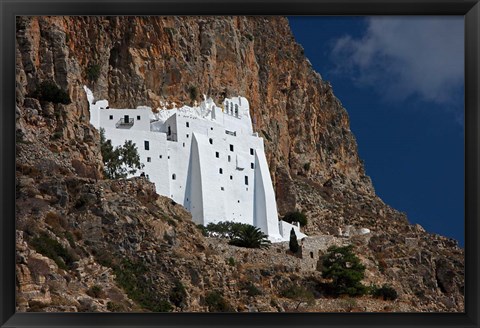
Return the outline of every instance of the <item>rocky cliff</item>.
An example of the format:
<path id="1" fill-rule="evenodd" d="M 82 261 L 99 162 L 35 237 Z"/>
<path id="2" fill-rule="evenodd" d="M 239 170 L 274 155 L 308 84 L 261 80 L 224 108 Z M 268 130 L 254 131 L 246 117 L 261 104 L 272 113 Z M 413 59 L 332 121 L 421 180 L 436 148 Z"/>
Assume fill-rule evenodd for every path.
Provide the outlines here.
<path id="1" fill-rule="evenodd" d="M 200 311 L 217 310 L 208 301 L 211 291 L 224 296 L 222 306 L 239 311 L 279 311 L 296 309 L 278 292 L 290 283 L 311 284 L 322 280 L 317 270 L 303 271 L 292 265 L 293 257 L 271 255 L 285 252 L 285 245 L 275 246 L 270 252 L 250 250 L 232 252 L 224 242 L 202 236 L 182 208 L 155 194 L 150 183 L 142 179 L 112 181 L 103 179 L 98 133 L 89 123 L 88 105 L 82 85 L 88 85 L 97 97 L 108 99 L 112 107 L 160 106 L 160 102 L 191 103 L 205 93 L 219 102 L 226 96 L 244 95 L 249 99 L 255 129 L 264 139 L 280 214 L 297 209 L 305 212 L 310 220 L 305 229 L 309 235 L 329 235 L 333 244 L 355 243 L 367 267 L 367 281 L 378 284 L 387 282 L 395 286 L 401 295 L 394 305 L 371 299 L 359 299 L 346 305 L 337 300 L 323 298 L 321 288 L 312 287 L 316 292 L 316 301 L 302 309 L 309 311 L 363 310 L 430 311 L 463 311 L 463 251 L 450 239 L 426 233 L 421 227 L 410 225 L 404 215 L 387 206 L 378 198 L 358 156 L 356 141 L 349 128 L 348 114 L 333 94 L 332 87 L 315 72 L 292 35 L 285 17 L 18 17 L 17 22 L 17 88 L 17 259 L 18 309 L 24 311 L 97 311 L 154 310 Z M 62 104 L 39 100 L 36 95 L 41 81 L 53 81 L 70 96 L 71 104 Z M 368 228 L 372 232 L 366 236 L 353 236 L 354 228 Z M 262 291 L 261 295 L 249 293 L 251 282 Z M 250 265 L 252 256 L 258 265 Z"/>

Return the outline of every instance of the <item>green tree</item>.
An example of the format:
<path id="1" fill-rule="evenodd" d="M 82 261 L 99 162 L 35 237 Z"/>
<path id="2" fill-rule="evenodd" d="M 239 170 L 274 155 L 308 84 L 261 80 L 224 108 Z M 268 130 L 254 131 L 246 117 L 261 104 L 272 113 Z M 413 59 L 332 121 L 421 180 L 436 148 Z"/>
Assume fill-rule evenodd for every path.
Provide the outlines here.
<path id="1" fill-rule="evenodd" d="M 285 297 L 293 300 L 297 302 L 297 305 L 295 309 L 298 310 L 298 309 L 302 303 L 306 303 L 309 305 L 313 304 L 315 298 L 314 297 L 313 293 L 309 290 L 301 286 L 295 285 L 291 285 L 291 286 L 281 291 L 280 294 L 283 297 Z"/>
<path id="2" fill-rule="evenodd" d="M 307 219 L 305 214 L 298 211 L 292 211 L 294 212 L 289 212 L 284 216 L 282 220 L 289 223 L 295 222 L 299 222 L 301 226 L 306 226 L 307 224 Z"/>
<path id="3" fill-rule="evenodd" d="M 331 279 L 332 292 L 337 295 L 346 294 L 351 296 L 362 295 L 366 293 L 366 287 L 360 283 L 363 278 L 364 278 L 365 266 L 361 264 L 360 260 L 353 252 L 353 245 L 347 245 L 349 246 L 341 247 L 333 246 L 328 249 L 328 253 L 324 256 L 322 262 L 323 266 L 322 277 L 327 279 Z"/>
<path id="4" fill-rule="evenodd" d="M 92 82 L 96 82 L 100 76 L 100 65 L 98 64 L 90 64 L 87 68 L 86 73 L 87 79 Z"/>
<path id="5" fill-rule="evenodd" d="M 236 246 L 250 248 L 268 248 L 271 243 L 268 239 L 268 236 L 262 232 L 259 228 L 251 225 L 244 225 L 238 232 L 229 242 L 229 244 Z"/>
<path id="6" fill-rule="evenodd" d="M 299 250 L 299 246 L 297 238 L 295 233 L 294 228 L 292 228 L 290 233 L 289 248 L 291 252 L 296 254 Z"/>
<path id="7" fill-rule="evenodd" d="M 140 158 L 135 144 L 130 140 L 125 141 L 124 146 L 113 147 L 111 140 L 106 139 L 103 127 L 100 131 L 100 138 L 101 150 L 104 166 L 104 174 L 110 179 L 126 178 L 129 174 L 131 175 L 135 174 L 138 169 L 141 169 L 145 166 L 140 162 Z"/>

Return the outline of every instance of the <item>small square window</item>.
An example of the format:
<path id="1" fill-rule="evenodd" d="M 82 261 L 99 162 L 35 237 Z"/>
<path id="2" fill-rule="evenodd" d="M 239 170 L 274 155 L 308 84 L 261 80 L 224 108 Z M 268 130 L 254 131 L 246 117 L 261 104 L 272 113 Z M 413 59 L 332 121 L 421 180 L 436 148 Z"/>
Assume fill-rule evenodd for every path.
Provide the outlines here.
<path id="1" fill-rule="evenodd" d="M 219 152 L 217 152 L 215 154 L 217 159 L 218 157 L 219 159 Z"/>
<path id="2" fill-rule="evenodd" d="M 232 151 L 233 153 L 234 149 L 234 145 L 230 144 L 230 151 Z"/>
<path id="3" fill-rule="evenodd" d="M 162 159 L 162 155 L 159 155 L 159 158 Z"/>
<path id="4" fill-rule="evenodd" d="M 254 163 L 251 163 L 251 169 L 254 169 Z"/>
<path id="5" fill-rule="evenodd" d="M 219 173 L 222 174 L 223 174 L 223 169 L 221 168 L 219 168 Z"/>
<path id="6" fill-rule="evenodd" d="M 149 141 L 144 140 L 146 141 L 144 141 L 144 146 L 145 150 L 149 150 Z"/>
<path id="7" fill-rule="evenodd" d="M 137 119 L 138 121 L 141 120 L 141 116 L 137 116 Z"/>
<path id="8" fill-rule="evenodd" d="M 147 157 L 147 162 L 151 162 L 151 157 Z"/>
<path id="9" fill-rule="evenodd" d="M 112 120 L 113 120 L 113 115 L 109 115 L 109 119 Z"/>
<path id="10" fill-rule="evenodd" d="M 213 130 L 213 127 L 209 128 L 212 130 Z"/>
<path id="11" fill-rule="evenodd" d="M 250 148 L 250 154 L 253 155 L 254 155 L 254 149 L 252 148 Z"/>
<path id="12" fill-rule="evenodd" d="M 224 187 L 221 187 L 221 190 L 224 191 Z"/>

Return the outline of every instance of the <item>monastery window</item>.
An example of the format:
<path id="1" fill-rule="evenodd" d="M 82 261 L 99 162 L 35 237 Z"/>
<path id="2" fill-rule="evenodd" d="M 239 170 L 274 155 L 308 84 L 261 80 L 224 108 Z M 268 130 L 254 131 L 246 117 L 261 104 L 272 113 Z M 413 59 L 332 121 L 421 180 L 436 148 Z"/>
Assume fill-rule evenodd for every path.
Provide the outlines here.
<path id="1" fill-rule="evenodd" d="M 186 138 L 189 138 L 189 134 L 186 134 Z"/>
<path id="2" fill-rule="evenodd" d="M 228 162 L 231 162 L 231 157 L 232 156 L 228 155 Z"/>
<path id="3" fill-rule="evenodd" d="M 254 163 L 251 163 L 251 169 L 254 169 Z"/>
<path id="4" fill-rule="evenodd" d="M 235 104 L 235 115 L 237 118 L 239 113 L 238 109 L 238 106 L 239 105 Z"/>
<path id="5" fill-rule="evenodd" d="M 170 159 L 170 157 L 169 155 L 167 159 Z"/>
<path id="6" fill-rule="evenodd" d="M 209 128 L 212 130 L 213 130 L 213 127 Z"/>
<path id="7" fill-rule="evenodd" d="M 109 115 L 109 119 L 112 120 L 113 120 L 113 115 Z"/>
<path id="8" fill-rule="evenodd" d="M 137 115 L 137 119 L 138 121 L 141 120 L 141 116 Z"/>
<path id="9" fill-rule="evenodd" d="M 162 159 L 162 155 L 159 155 L 159 158 Z"/>
<path id="10" fill-rule="evenodd" d="M 144 141 L 144 146 L 145 150 L 149 150 L 149 141 L 144 140 L 146 141 Z"/>
<path id="11" fill-rule="evenodd" d="M 230 176 L 230 180 L 233 180 L 233 176 L 231 174 Z"/>
<path id="12" fill-rule="evenodd" d="M 230 151 L 232 151 L 233 153 L 234 149 L 234 145 L 230 144 Z"/>
<path id="13" fill-rule="evenodd" d="M 219 152 L 217 152 L 215 154 L 217 159 L 218 157 L 219 159 Z"/>
<path id="14" fill-rule="evenodd" d="M 221 187 L 221 190 L 224 191 L 224 187 Z"/>
<path id="15" fill-rule="evenodd" d="M 172 180 L 176 180 L 176 174 L 172 174 Z"/>
<path id="16" fill-rule="evenodd" d="M 314 256 L 313 252 L 310 252 L 310 256 L 313 260 Z"/>
<path id="17" fill-rule="evenodd" d="M 151 162 L 151 157 L 147 157 L 147 162 Z"/>
<path id="18" fill-rule="evenodd" d="M 189 125 L 189 122 L 186 122 L 186 126 L 188 129 Z"/>
<path id="19" fill-rule="evenodd" d="M 252 148 L 250 148 L 250 155 L 254 155 L 254 149 Z"/>
<path id="20" fill-rule="evenodd" d="M 219 168 L 219 173 L 222 174 L 223 174 L 223 169 L 221 168 Z"/>
<path id="21" fill-rule="evenodd" d="M 211 138 L 209 138 L 209 143 L 212 144 L 213 144 L 213 139 Z"/>
<path id="22" fill-rule="evenodd" d="M 248 176 L 245 176 L 245 185 L 248 185 Z"/>
<path id="23" fill-rule="evenodd" d="M 183 147 L 185 147 L 185 143 L 183 143 Z"/>

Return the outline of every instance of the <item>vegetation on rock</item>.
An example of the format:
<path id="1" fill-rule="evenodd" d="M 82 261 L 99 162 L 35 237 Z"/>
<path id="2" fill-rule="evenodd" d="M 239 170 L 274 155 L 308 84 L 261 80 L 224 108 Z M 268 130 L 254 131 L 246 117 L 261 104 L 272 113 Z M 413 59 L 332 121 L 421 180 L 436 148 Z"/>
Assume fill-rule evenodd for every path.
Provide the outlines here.
<path id="1" fill-rule="evenodd" d="M 249 248 L 268 248 L 271 243 L 268 239 L 268 236 L 265 234 L 258 228 L 251 225 L 244 225 L 238 232 L 229 242 L 230 245 Z"/>
<path id="2" fill-rule="evenodd" d="M 67 105 L 71 103 L 71 99 L 67 92 L 58 87 L 53 81 L 48 80 L 40 83 L 40 84 L 36 90 L 33 94 L 32 97 L 37 99 L 41 101 L 45 101 L 54 103 L 58 103 Z"/>
<path id="3" fill-rule="evenodd" d="M 90 64 L 87 68 L 86 73 L 87 79 L 91 82 L 96 82 L 100 76 L 100 65 L 98 64 Z"/>
<path id="4" fill-rule="evenodd" d="M 55 261 L 59 268 L 66 270 L 71 268 L 76 259 L 74 255 L 72 254 L 64 247 L 57 241 L 51 238 L 47 234 L 43 233 L 39 236 L 34 238 L 30 241 L 31 246 L 38 252 L 43 255 L 50 258 Z"/>
<path id="5" fill-rule="evenodd" d="M 330 292 L 336 295 L 346 294 L 352 296 L 356 296 L 365 294 L 367 288 L 360 282 L 364 278 L 365 266 L 360 261 L 360 260 L 353 252 L 353 245 L 349 245 L 343 247 L 333 246 L 328 249 L 328 253 L 323 258 L 323 265 L 322 278 L 331 279 Z"/>

